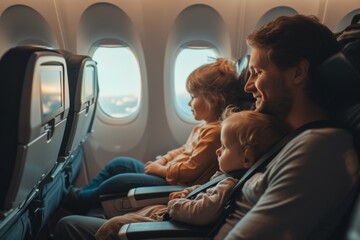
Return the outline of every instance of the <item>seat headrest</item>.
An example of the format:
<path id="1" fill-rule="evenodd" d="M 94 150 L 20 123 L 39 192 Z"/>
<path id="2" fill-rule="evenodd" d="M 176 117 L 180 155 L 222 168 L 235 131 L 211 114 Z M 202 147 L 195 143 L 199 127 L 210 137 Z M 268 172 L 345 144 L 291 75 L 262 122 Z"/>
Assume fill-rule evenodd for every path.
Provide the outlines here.
<path id="1" fill-rule="evenodd" d="M 329 114 L 351 132 L 354 138 L 355 147 L 360 155 L 360 39 L 347 43 L 343 49 L 338 53 L 329 58 L 322 63 L 317 72 L 316 85 L 321 91 L 321 97 L 329 110 Z"/>
<path id="2" fill-rule="evenodd" d="M 238 79 L 239 89 L 244 89 L 246 83 L 250 75 L 249 70 L 248 68 L 249 64 L 250 55 L 246 55 L 238 60 L 237 60 L 236 64 L 236 68 Z M 240 99 L 244 101 L 245 102 L 251 102 L 251 103 L 255 102 L 255 100 L 251 94 L 244 91 L 241 91 L 240 95 Z"/>
<path id="3" fill-rule="evenodd" d="M 348 44 L 339 52 L 326 60 L 321 64 L 317 72 L 316 83 L 316 87 L 319 88 L 318 91 L 322 96 L 322 101 L 326 101 L 326 105 L 333 104 L 343 106 L 344 104 L 349 105 L 360 102 L 360 39 Z"/>
<path id="4" fill-rule="evenodd" d="M 248 74 L 248 70 L 250 55 L 246 55 L 236 61 L 236 69 L 238 76 L 244 78 L 246 80 L 247 80 L 249 76 Z"/>

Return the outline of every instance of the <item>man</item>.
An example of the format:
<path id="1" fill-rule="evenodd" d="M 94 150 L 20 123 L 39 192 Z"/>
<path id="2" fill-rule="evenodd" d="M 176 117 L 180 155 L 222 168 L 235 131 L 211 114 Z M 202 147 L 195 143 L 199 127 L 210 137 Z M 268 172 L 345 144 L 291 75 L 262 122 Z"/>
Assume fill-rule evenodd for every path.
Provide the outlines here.
<path id="1" fill-rule="evenodd" d="M 235 212 L 231 215 L 220 229 L 215 239 L 318 239 L 327 239 L 333 232 L 340 220 L 340 216 L 347 197 L 354 185 L 358 172 L 358 160 L 353 145 L 351 135 L 344 130 L 329 127 L 307 130 L 290 141 L 268 165 L 263 173 L 256 173 L 243 187 L 241 196 L 237 199 Z M 298 15 L 289 17 L 279 17 L 248 36 L 247 41 L 252 50 L 249 65 L 250 77 L 245 87 L 245 91 L 252 93 L 256 100 L 256 111 L 271 114 L 277 117 L 293 130 L 312 122 L 328 120 L 327 112 L 322 103 L 314 75 L 317 68 L 325 59 L 336 53 L 338 49 L 336 39 L 330 30 L 318 22 L 316 18 Z"/>

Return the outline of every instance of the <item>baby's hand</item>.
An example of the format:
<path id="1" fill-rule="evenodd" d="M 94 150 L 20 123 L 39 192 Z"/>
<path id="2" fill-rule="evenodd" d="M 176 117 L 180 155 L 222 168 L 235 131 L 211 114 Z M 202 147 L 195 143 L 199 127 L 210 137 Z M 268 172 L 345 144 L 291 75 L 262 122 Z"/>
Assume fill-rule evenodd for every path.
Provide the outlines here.
<path id="1" fill-rule="evenodd" d="M 170 193 L 169 198 L 171 200 L 177 198 L 184 198 L 186 196 L 184 192 L 182 191 L 178 191 L 180 192 L 174 192 Z"/>
<path id="2" fill-rule="evenodd" d="M 181 191 L 169 193 L 171 194 L 169 196 L 170 200 L 177 198 L 184 198 L 195 189 L 199 186 L 201 185 L 193 185 L 195 186 L 185 188 Z"/>
<path id="3" fill-rule="evenodd" d="M 211 180 L 219 176 L 224 174 L 224 173 L 220 171 L 216 171 L 216 173 L 209 179 Z"/>

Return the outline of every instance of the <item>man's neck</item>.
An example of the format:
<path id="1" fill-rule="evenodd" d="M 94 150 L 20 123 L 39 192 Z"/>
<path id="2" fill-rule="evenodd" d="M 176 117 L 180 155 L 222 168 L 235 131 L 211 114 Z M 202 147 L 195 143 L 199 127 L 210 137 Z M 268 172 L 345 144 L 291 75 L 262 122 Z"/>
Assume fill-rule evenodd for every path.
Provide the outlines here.
<path id="1" fill-rule="evenodd" d="M 294 106 L 286 118 L 285 117 L 285 122 L 288 124 L 291 129 L 296 129 L 306 124 L 314 121 L 323 120 L 327 120 L 329 119 L 327 115 L 324 110 L 317 105 L 312 103 L 308 103 L 306 104 L 299 104 L 298 106 Z"/>

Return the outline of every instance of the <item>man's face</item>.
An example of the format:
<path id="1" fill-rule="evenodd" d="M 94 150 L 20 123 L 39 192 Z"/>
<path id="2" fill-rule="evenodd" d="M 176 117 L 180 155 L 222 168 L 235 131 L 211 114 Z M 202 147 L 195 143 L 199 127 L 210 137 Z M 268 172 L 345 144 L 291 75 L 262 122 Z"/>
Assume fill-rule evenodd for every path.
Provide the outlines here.
<path id="1" fill-rule="evenodd" d="M 265 49 L 257 49 L 253 48 L 249 63 L 250 76 L 248 81 L 245 86 L 245 92 L 252 93 L 256 101 L 255 105 L 257 111 L 264 113 L 273 115 L 281 119 L 286 118 L 292 108 L 293 102 L 293 93 L 290 82 L 292 79 L 292 75 L 293 71 L 291 69 L 287 70 L 280 70 L 274 63 L 270 61 L 268 54 L 269 51 Z"/>

